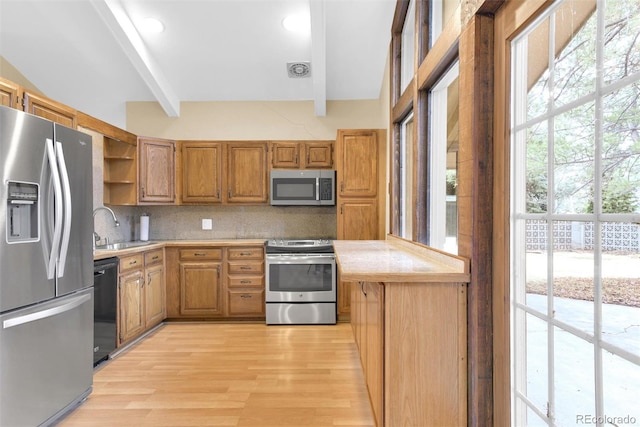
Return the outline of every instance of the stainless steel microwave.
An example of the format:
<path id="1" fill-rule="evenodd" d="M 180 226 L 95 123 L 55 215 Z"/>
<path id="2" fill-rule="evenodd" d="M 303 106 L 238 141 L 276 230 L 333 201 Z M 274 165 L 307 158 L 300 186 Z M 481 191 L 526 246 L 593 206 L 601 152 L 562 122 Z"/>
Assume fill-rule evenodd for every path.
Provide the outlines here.
<path id="1" fill-rule="evenodd" d="M 270 205 L 289 206 L 297 205 L 312 206 L 331 206 L 335 205 L 335 170 L 272 170 L 270 174 Z"/>

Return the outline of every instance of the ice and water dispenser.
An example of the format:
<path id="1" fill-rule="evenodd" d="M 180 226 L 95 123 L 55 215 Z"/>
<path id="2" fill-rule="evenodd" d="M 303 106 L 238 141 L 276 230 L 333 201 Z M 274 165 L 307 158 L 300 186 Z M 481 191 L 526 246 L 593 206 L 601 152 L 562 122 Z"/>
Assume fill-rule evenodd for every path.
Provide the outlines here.
<path id="1" fill-rule="evenodd" d="M 22 182 L 8 181 L 7 186 L 7 197 L 6 234 L 8 243 L 14 243 L 36 241 L 39 239 L 39 217 L 38 213 L 39 193 L 39 189 L 38 184 Z"/>

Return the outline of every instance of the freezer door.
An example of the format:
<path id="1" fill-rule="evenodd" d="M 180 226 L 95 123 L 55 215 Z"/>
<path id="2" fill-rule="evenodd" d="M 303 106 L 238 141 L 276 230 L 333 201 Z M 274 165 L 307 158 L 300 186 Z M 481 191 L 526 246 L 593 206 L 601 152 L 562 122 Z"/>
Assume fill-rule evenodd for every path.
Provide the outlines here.
<path id="1" fill-rule="evenodd" d="M 93 285 L 93 255 L 92 244 L 93 222 L 92 211 L 93 207 L 92 160 L 92 138 L 88 135 L 55 123 L 55 150 L 61 177 L 64 209 L 63 229 L 57 274 L 58 278 L 57 287 L 57 295 L 63 295 L 73 291 Z"/>
<path id="2" fill-rule="evenodd" d="M 35 426 L 51 422 L 82 401 L 91 392 L 93 368 L 93 287 L 73 294 L 0 316 L 0 426 Z"/>
<path id="3" fill-rule="evenodd" d="M 53 139 L 53 126 L 49 121 L 29 115 L 23 112 L 0 106 L 0 196 L 0 304 L 0 313 L 23 306 L 52 298 L 55 294 L 55 281 L 47 277 L 47 266 L 50 254 L 49 239 L 45 237 L 45 228 L 50 224 L 47 219 L 48 191 L 43 184 L 48 166 L 45 146 L 47 138 Z M 17 201 L 8 200 L 9 182 L 26 183 L 30 187 L 34 185 L 39 191 L 37 209 L 27 218 L 35 223 L 36 231 L 27 239 L 8 235 L 13 232 L 9 212 Z"/>

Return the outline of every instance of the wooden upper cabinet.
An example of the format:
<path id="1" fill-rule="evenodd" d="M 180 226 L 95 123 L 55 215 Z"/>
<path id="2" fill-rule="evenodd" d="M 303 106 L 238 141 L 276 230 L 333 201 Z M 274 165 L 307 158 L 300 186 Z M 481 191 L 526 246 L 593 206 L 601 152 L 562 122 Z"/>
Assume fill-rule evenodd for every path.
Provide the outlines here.
<path id="1" fill-rule="evenodd" d="M 77 111 L 69 107 L 38 94 L 30 93 L 25 91 L 23 94 L 24 111 L 31 114 L 41 117 L 74 129 L 77 127 Z"/>
<path id="2" fill-rule="evenodd" d="M 257 142 L 231 142 L 227 144 L 227 203 L 268 203 L 268 197 L 267 143 Z"/>
<path id="3" fill-rule="evenodd" d="M 333 141 L 275 141 L 271 143 L 271 167 L 274 169 L 329 169 L 333 167 Z"/>
<path id="4" fill-rule="evenodd" d="M 2 79 L 0 77 L 0 105 L 12 108 L 19 109 L 23 109 L 19 102 L 20 92 L 20 86 L 8 80 Z"/>
<path id="5" fill-rule="evenodd" d="M 296 142 L 272 142 L 271 146 L 272 154 L 272 160 L 271 164 L 272 168 L 277 169 L 285 168 L 290 169 L 296 169 L 300 168 L 300 143 Z"/>
<path id="6" fill-rule="evenodd" d="M 337 180 L 338 194 L 343 197 L 376 197 L 379 183 L 378 170 L 379 165 L 378 156 L 379 150 L 376 130 L 339 130 L 336 145 Z"/>
<path id="7" fill-rule="evenodd" d="M 334 163 L 333 160 L 333 153 L 334 141 L 319 141 L 317 142 L 308 142 L 304 143 L 304 167 L 307 169 L 315 169 L 332 168 Z"/>
<path id="8" fill-rule="evenodd" d="M 216 142 L 182 141 L 181 146 L 182 191 L 181 200 L 185 203 L 220 203 L 222 200 L 222 144 Z"/>
<path id="9" fill-rule="evenodd" d="M 139 165 L 138 169 L 139 177 L 138 181 L 139 185 L 139 203 L 143 204 L 147 203 L 152 204 L 171 204 L 175 203 L 175 141 L 155 138 L 138 137 L 138 143 Z"/>

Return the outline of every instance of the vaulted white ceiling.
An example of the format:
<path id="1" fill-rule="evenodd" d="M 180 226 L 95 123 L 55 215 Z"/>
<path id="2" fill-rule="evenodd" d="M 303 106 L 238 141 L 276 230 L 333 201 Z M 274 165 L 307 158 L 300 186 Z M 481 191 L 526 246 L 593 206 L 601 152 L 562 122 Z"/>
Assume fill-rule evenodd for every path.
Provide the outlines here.
<path id="1" fill-rule="evenodd" d="M 313 100 L 318 117 L 326 113 L 326 100 L 378 99 L 380 92 L 389 46 L 395 0 L 0 0 L 0 54 L 46 95 L 103 120 L 124 127 L 125 103 L 129 101 L 158 101 L 168 116 L 179 116 L 181 101 L 270 101 Z M 309 31 L 300 33 L 287 31 L 281 23 L 290 14 L 306 16 L 311 25 Z M 311 72 L 309 78 L 289 78 L 287 71 L 287 62 L 311 62 Z M 145 17 L 155 17 L 164 23 L 165 31 L 152 34 L 136 29 L 136 25 Z"/>

